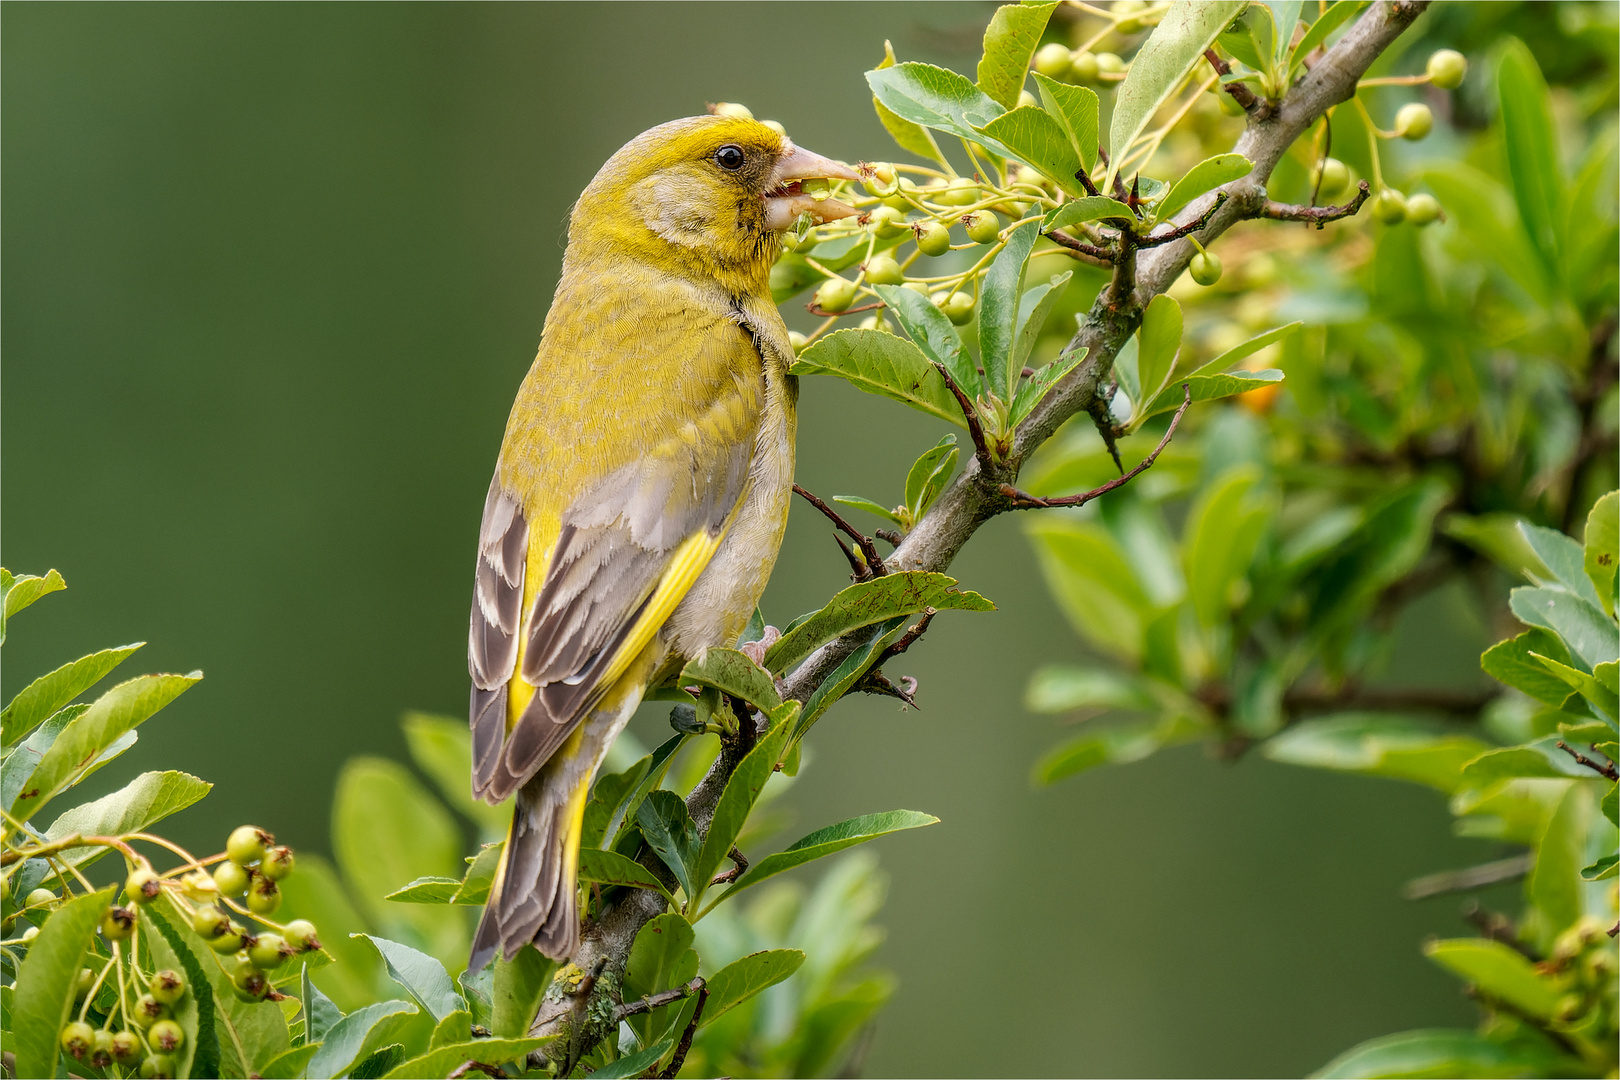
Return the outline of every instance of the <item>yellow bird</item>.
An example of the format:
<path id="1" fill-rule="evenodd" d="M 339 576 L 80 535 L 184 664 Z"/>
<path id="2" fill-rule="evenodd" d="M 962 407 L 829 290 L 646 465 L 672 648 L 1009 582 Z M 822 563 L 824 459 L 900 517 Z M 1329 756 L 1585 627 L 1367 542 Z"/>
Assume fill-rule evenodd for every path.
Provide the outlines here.
<path id="1" fill-rule="evenodd" d="M 778 553 L 788 513 L 794 462 L 796 380 L 786 372 L 794 354 L 767 280 L 784 231 L 805 211 L 825 221 L 856 213 L 834 199 L 815 200 L 799 189 L 805 178 L 860 179 L 856 171 L 803 149 L 752 118 L 715 115 L 676 120 L 650 129 L 613 154 L 572 209 L 562 273 L 535 358 L 513 406 L 481 523 L 469 639 L 474 795 L 493 804 L 518 794 L 503 859 L 474 941 L 470 967 L 478 971 L 498 949 L 508 960 L 531 941 L 548 957 L 566 960 L 578 947 L 577 866 L 583 810 L 601 759 L 651 685 L 712 646 L 734 644 L 754 610 Z"/>

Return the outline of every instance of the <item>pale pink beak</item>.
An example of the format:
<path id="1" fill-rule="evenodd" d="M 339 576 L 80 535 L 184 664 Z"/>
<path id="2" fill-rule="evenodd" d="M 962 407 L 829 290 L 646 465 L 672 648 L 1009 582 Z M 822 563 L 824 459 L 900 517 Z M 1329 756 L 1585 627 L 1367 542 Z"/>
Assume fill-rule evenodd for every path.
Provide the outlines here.
<path id="1" fill-rule="evenodd" d="M 788 141 L 789 152 L 780 161 L 773 190 L 764 197 L 766 227 L 774 232 L 790 228 L 801 214 L 808 212 L 822 223 L 858 215 L 858 210 L 831 198 L 817 199 L 801 190 L 800 181 L 808 179 L 830 179 L 861 180 L 860 174 L 849 167 L 803 148 L 796 147 Z"/>

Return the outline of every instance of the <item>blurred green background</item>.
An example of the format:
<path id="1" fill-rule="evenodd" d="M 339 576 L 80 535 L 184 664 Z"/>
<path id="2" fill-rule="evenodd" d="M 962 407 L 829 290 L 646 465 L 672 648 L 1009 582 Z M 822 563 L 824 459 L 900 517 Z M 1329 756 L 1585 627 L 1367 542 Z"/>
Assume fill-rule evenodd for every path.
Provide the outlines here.
<path id="1" fill-rule="evenodd" d="M 465 633 L 476 524 L 510 400 L 532 357 L 560 260 L 567 207 L 603 160 L 638 131 L 716 100 L 743 101 L 817 151 L 850 160 L 891 156 L 861 76 L 891 37 L 900 54 L 970 71 L 991 5 L 28 5 L 4 4 L 0 107 L 3 161 L 4 561 L 17 572 L 63 571 L 71 591 L 33 610 L 13 631 L 5 691 L 91 648 L 150 639 L 129 671 L 204 669 L 208 679 L 144 732 L 138 752 L 96 779 L 108 789 L 139 768 L 179 767 L 222 784 L 205 804 L 176 820 L 175 838 L 211 850 L 227 825 L 252 819 L 306 850 L 326 849 L 332 784 L 344 759 L 361 752 L 404 757 L 397 719 L 408 707 L 458 714 L 466 698 Z M 842 704 L 817 731 L 813 764 L 787 796 L 801 831 L 854 814 L 905 806 L 939 814 L 943 824 L 877 846 L 892 883 L 879 962 L 901 978 L 867 1061 L 869 1075 L 1291 1075 L 1312 1070 L 1355 1041 L 1399 1028 L 1472 1023 L 1473 1007 L 1413 947 L 1425 934 L 1459 931 L 1456 901 L 1402 902 L 1404 879 L 1495 857 L 1495 846 L 1452 838 L 1440 796 L 1393 783 L 1297 771 L 1253 759 L 1226 766 L 1192 747 L 1034 792 L 1028 770 L 1056 733 L 1019 704 L 1030 671 L 1078 651 L 1013 521 L 997 521 L 976 537 L 953 572 L 1000 604 L 995 615 L 946 617 L 894 671 L 921 679 L 920 712 L 868 697 Z M 810 381 L 801 399 L 799 480 L 814 491 L 897 499 L 907 465 L 940 435 L 925 418 L 830 380 Z M 797 507 L 764 613 L 779 626 L 848 582 L 823 522 Z M 1458 622 L 1439 596 L 1394 652 L 1411 669 L 1473 671 L 1486 630 L 1437 635 Z M 637 718 L 643 740 L 661 739 L 663 709 Z"/>

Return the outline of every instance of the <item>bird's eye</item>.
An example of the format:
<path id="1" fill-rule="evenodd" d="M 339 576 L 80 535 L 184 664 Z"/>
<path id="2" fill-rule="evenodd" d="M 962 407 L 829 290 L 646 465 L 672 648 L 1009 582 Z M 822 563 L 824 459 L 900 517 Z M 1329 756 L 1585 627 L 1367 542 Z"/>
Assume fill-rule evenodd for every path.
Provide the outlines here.
<path id="1" fill-rule="evenodd" d="M 735 171 L 743 165 L 745 158 L 743 150 L 737 146 L 730 143 L 719 148 L 715 153 L 715 160 L 724 170 Z"/>

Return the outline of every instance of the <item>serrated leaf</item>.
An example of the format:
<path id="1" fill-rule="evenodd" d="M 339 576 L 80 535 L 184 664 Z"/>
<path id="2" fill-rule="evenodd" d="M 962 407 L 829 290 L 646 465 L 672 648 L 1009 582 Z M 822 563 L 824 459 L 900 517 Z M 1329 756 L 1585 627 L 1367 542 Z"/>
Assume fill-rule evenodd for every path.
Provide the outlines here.
<path id="1" fill-rule="evenodd" d="M 874 288 L 907 335 L 930 362 L 944 366 L 954 380 L 971 399 L 982 393 L 981 378 L 972 356 L 966 351 L 956 330 L 944 313 L 927 298 L 916 292 L 899 286 L 879 285 Z M 957 416 L 961 415 L 960 408 L 951 397 Z"/>
<path id="2" fill-rule="evenodd" d="M 1620 701 L 1615 693 L 1600 683 L 1598 678 L 1543 655 L 1532 653 L 1531 658 L 1585 699 L 1589 706 L 1601 716 L 1612 721 L 1620 711 Z"/>
<path id="3" fill-rule="evenodd" d="M 868 512 L 897 524 L 901 524 L 901 519 L 890 509 L 872 500 L 857 496 L 833 495 L 831 501 Z"/>
<path id="4" fill-rule="evenodd" d="M 715 647 L 705 651 L 702 661 L 687 662 L 679 677 L 679 684 L 683 686 L 695 684 L 712 687 L 726 694 L 740 698 L 765 712 L 775 709 L 782 703 L 770 675 L 746 655 L 734 649 Z"/>
<path id="5" fill-rule="evenodd" d="M 1160 221 L 1168 221 L 1181 209 L 1200 196 L 1216 188 L 1247 175 L 1252 171 L 1253 164 L 1240 154 L 1228 153 L 1208 158 L 1193 167 L 1176 182 L 1155 210 L 1155 216 Z"/>
<path id="6" fill-rule="evenodd" d="M 179 771 L 143 773 L 118 791 L 64 812 L 46 829 L 45 838 L 52 843 L 74 835 L 111 836 L 144 831 L 151 825 L 201 800 L 212 788 L 211 784 Z M 110 849 L 100 846 L 68 848 L 56 857 L 73 866 L 83 867 L 105 855 Z"/>
<path id="7" fill-rule="evenodd" d="M 0 644 L 5 640 L 7 624 L 11 618 L 43 596 L 66 588 L 65 582 L 57 571 L 53 569 L 43 576 L 28 575 L 14 576 L 8 571 L 0 569 Z"/>
<path id="8" fill-rule="evenodd" d="M 1063 354 L 1052 362 L 1043 366 L 1021 383 L 1010 410 L 1010 423 L 1014 428 L 1031 413 L 1051 389 L 1079 365 L 1089 352 L 1085 346 Z"/>
<path id="9" fill-rule="evenodd" d="M 1586 573 L 1602 604 L 1604 612 L 1611 617 L 1615 617 L 1617 572 L 1620 567 L 1620 492 L 1609 492 L 1597 500 L 1588 516 L 1584 537 L 1583 564 Z"/>
<path id="10" fill-rule="evenodd" d="M 185 1037 L 183 1043 L 174 1053 L 174 1074 L 178 1076 L 200 1076 L 208 1073 L 192 1068 L 198 1052 L 200 1034 L 202 1030 L 200 996 L 195 991 L 182 994 L 181 999 L 169 1005 L 169 1018 L 179 1024 Z M 159 928 L 150 920 L 142 920 L 138 922 L 141 946 L 147 951 L 144 958 L 153 971 L 169 970 L 179 973 L 187 971 L 186 961 L 178 954 Z M 206 1066 L 217 1064 L 217 1055 L 205 1052 L 202 1063 Z"/>
<path id="11" fill-rule="evenodd" d="M 1581 545 L 1568 536 L 1555 530 L 1521 521 L 1518 527 L 1526 542 L 1553 576 L 1553 582 L 1586 601 L 1594 608 L 1602 608 L 1601 599 L 1585 571 L 1584 551 Z"/>
<path id="12" fill-rule="evenodd" d="M 805 953 L 795 949 L 779 949 L 752 953 L 729 964 L 707 979 L 709 995 L 700 1026 L 707 1027 L 730 1010 L 765 989 L 791 976 L 805 961 Z"/>
<path id="13" fill-rule="evenodd" d="M 58 1033 L 68 1021 L 75 1000 L 81 966 L 99 921 L 111 902 L 116 888 L 110 887 L 99 892 L 77 896 L 54 911 L 29 946 L 21 964 L 17 966 L 16 986 L 11 1013 L 6 1017 L 9 1030 L 7 1050 L 15 1054 L 14 1075 L 30 1077 L 53 1077 L 58 1075 Z"/>
<path id="14" fill-rule="evenodd" d="M 992 16 L 983 36 L 983 53 L 977 69 L 978 85 L 987 95 L 1008 109 L 1016 105 L 1034 54 L 1056 3 L 1009 4 L 999 7 Z"/>
<path id="15" fill-rule="evenodd" d="M 308 963 L 300 964 L 300 981 L 299 998 L 301 1002 L 304 1025 L 303 1037 L 306 1043 L 318 1043 L 324 1040 L 326 1033 L 343 1015 L 334 1003 L 311 982 Z"/>
<path id="16" fill-rule="evenodd" d="M 457 992 L 453 982 L 442 964 L 435 958 L 403 944 L 370 934 L 350 935 L 363 938 L 377 950 L 391 979 L 401 986 L 422 1011 L 431 1016 L 436 1023 L 451 1013 L 465 1008 L 465 1003 Z"/>
<path id="17" fill-rule="evenodd" d="M 453 878 L 428 876 L 416 879 L 404 887 L 386 895 L 384 899 L 395 903 L 449 904 L 454 902 L 456 894 L 461 889 L 461 880 Z"/>
<path id="18" fill-rule="evenodd" d="M 1620 860 L 1616 855 L 1611 854 L 1601 858 L 1581 870 L 1581 878 L 1586 881 L 1598 881 L 1605 880 L 1617 876 L 1617 864 Z"/>
<path id="19" fill-rule="evenodd" d="M 1034 76 L 1044 106 L 1062 125 L 1087 173 L 1096 165 L 1099 142 L 1099 102 L 1096 92 L 1090 89 L 1063 83 L 1036 72 Z"/>
<path id="20" fill-rule="evenodd" d="M 1025 292 L 1019 303 L 1016 336 L 1012 355 L 1009 361 L 1009 374 L 1012 384 L 1016 387 L 1052 310 L 1061 299 L 1073 272 L 1064 272 L 1047 282 L 1034 286 Z"/>
<path id="21" fill-rule="evenodd" d="M 817 648 L 849 631 L 897 617 L 919 613 L 925 609 L 987 611 L 995 606 L 976 592 L 955 590 L 956 580 L 945 575 L 918 571 L 905 571 L 890 574 L 851 586 L 841 591 L 824 607 L 785 634 L 766 654 L 765 666 L 774 673 L 782 673 L 806 657 Z"/>
<path id="22" fill-rule="evenodd" d="M 674 792 L 661 789 L 650 792 L 637 809 L 637 824 L 649 844 L 675 876 L 688 898 L 697 894 L 697 876 L 694 870 L 701 848 L 702 840 L 688 814 L 684 801 Z"/>
<path id="23" fill-rule="evenodd" d="M 983 124 L 1004 112 L 1005 108 L 986 95 L 974 84 L 958 73 L 924 63 L 909 62 L 867 72 L 867 82 L 880 102 L 902 118 L 927 128 L 942 131 L 981 144 L 1001 158 L 1015 156 L 994 140 L 974 130 L 973 123 Z"/>
<path id="24" fill-rule="evenodd" d="M 1322 13 L 1293 47 L 1290 56 L 1290 73 L 1295 72 L 1314 49 L 1325 43 L 1327 37 L 1347 21 L 1362 7 L 1366 5 L 1367 0 L 1338 0 Z"/>
<path id="25" fill-rule="evenodd" d="M 1041 232 L 1046 232 L 1092 221 L 1103 220 L 1121 221 L 1132 224 L 1138 219 L 1126 204 L 1108 196 L 1097 195 L 1073 199 L 1047 214 L 1041 223 Z"/>
<path id="26" fill-rule="evenodd" d="M 709 830 L 697 859 L 694 878 L 699 890 L 694 899 L 699 897 L 725 861 L 747 821 L 748 817 L 780 761 L 793 728 L 792 710 L 782 710 L 781 718 L 773 717 L 773 726 L 759 740 L 739 764 L 728 781 L 716 806 Z"/>
<path id="27" fill-rule="evenodd" d="M 797 356 L 789 371 L 796 375 L 837 375 L 863 391 L 894 399 L 935 417 L 966 429 L 966 422 L 960 407 L 939 372 L 917 346 L 906 340 L 878 330 L 844 329 L 822 337 Z"/>
<path id="28" fill-rule="evenodd" d="M 1067 131 L 1059 121 L 1046 111 L 1034 105 L 1025 105 L 1012 110 L 974 129 L 1006 147 L 1019 160 L 1033 167 L 1071 196 L 1081 196 L 1085 191 L 1075 175 L 1084 168 Z"/>
<path id="29" fill-rule="evenodd" d="M 100 651 L 65 665 L 35 680 L 16 695 L 0 714 L 0 742 L 8 745 L 15 742 L 108 674 L 130 655 L 143 646 L 145 642 L 137 642 L 126 646 Z"/>
<path id="30" fill-rule="evenodd" d="M 1502 780 L 1522 777 L 1559 779 L 1580 778 L 1588 775 L 1579 764 L 1556 748 L 1557 737 L 1547 737 L 1522 746 L 1494 749 L 1481 754 L 1464 765 L 1462 775 L 1472 786 L 1481 787 Z"/>
<path id="31" fill-rule="evenodd" d="M 856 817 L 815 831 L 802 838 L 785 850 L 765 857 L 749 868 L 721 899 L 799 866 L 891 833 L 927 826 L 939 822 L 938 817 L 928 814 L 905 809 Z"/>

